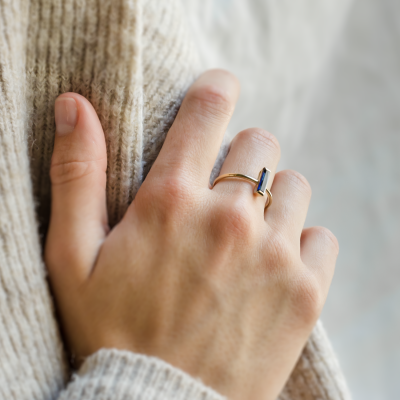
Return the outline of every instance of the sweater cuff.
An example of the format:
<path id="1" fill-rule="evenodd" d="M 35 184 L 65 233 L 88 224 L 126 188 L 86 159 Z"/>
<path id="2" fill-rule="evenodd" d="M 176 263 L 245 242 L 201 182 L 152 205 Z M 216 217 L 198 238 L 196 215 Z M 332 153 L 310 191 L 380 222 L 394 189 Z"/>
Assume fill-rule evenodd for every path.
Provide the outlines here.
<path id="1" fill-rule="evenodd" d="M 104 400 L 113 399 L 126 400 L 130 399 L 135 400 L 182 400 L 186 399 L 195 400 L 225 400 L 223 397 L 197 380 L 180 370 L 157 358 L 114 349 L 102 349 L 91 356 L 87 358 L 66 389 L 60 396 L 59 400 L 76 400 L 80 399 L 91 400 Z"/>

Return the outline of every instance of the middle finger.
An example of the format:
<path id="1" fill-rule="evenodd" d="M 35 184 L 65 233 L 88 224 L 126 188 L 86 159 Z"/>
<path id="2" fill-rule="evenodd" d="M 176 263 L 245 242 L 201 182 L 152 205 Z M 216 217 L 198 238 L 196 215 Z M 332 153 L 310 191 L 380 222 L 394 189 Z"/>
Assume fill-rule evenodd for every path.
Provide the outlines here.
<path id="1" fill-rule="evenodd" d="M 268 132 L 257 128 L 252 128 L 241 132 L 236 136 L 232 142 L 228 155 L 222 167 L 220 175 L 231 173 L 238 173 L 250 176 L 257 179 L 260 171 L 265 167 L 271 171 L 267 188 L 271 187 L 273 179 L 280 157 L 280 147 L 276 138 Z M 239 195 L 248 196 L 249 201 L 253 202 L 258 209 L 263 210 L 268 195 L 262 196 L 253 193 L 255 184 L 235 179 L 227 179 L 219 182 L 214 186 L 213 191 L 230 196 L 239 193 Z"/>

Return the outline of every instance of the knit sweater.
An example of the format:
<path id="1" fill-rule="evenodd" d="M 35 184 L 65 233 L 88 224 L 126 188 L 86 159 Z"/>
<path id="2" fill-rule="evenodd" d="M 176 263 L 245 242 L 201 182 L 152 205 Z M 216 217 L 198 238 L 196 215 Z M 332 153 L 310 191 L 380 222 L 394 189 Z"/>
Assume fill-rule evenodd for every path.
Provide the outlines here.
<path id="1" fill-rule="evenodd" d="M 80 93 L 91 101 L 98 114 L 106 136 L 108 158 L 107 181 L 107 201 L 110 225 L 115 225 L 122 217 L 155 159 L 187 89 L 201 71 L 196 53 L 185 27 L 185 19 L 176 0 L 0 0 L 0 399 L 154 399 L 218 399 L 222 397 L 196 379 L 156 358 L 112 349 L 104 349 L 87 358 L 77 373 L 71 373 L 60 334 L 42 256 L 42 247 L 49 220 L 50 200 L 49 168 L 54 138 L 54 101 L 59 94 L 68 91 Z M 321 325 L 317 324 L 281 396 L 280 400 L 350 399 L 337 362 Z M 224 147 L 214 170 L 215 175 L 225 153 Z"/>

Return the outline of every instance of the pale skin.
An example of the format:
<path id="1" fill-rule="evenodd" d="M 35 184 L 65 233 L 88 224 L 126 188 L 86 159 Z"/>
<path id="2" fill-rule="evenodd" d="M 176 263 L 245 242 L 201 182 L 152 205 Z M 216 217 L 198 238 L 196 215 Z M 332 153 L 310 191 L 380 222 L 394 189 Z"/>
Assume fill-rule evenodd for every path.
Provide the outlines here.
<path id="1" fill-rule="evenodd" d="M 68 348 L 80 360 L 102 348 L 117 348 L 158 357 L 196 377 L 223 395 L 235 400 L 274 400 L 284 386 L 321 311 L 327 295 L 338 253 L 338 241 L 328 229 L 320 227 L 303 229 L 312 191 L 306 179 L 295 171 L 276 171 L 281 152 L 276 137 L 261 129 L 249 129 L 239 133 L 234 140 L 220 174 L 238 172 L 256 177 L 264 165 L 273 172 L 273 204 L 264 212 L 265 197 L 253 194 L 254 185 L 248 182 L 225 180 L 210 188 L 209 179 L 223 136 L 233 112 L 239 93 L 239 83 L 233 75 L 225 71 L 213 70 L 202 75 L 191 87 L 156 161 L 121 222 L 110 231 L 107 221 L 105 188 L 107 159 L 104 134 L 96 113 L 88 101 L 77 93 L 62 94 L 55 103 L 57 127 L 51 169 L 52 191 L 52 213 L 45 251 L 45 257 Z"/>

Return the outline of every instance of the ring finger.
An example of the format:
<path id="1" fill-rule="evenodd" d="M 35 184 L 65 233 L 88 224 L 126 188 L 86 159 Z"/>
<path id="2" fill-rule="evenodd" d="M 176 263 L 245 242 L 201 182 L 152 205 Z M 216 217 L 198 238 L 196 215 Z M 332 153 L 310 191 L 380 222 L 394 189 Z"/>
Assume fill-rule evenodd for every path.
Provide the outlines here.
<path id="1" fill-rule="evenodd" d="M 250 128 L 239 133 L 232 142 L 229 152 L 221 170 L 220 175 L 231 173 L 238 173 L 250 176 L 257 179 L 260 171 L 265 167 L 271 171 L 267 187 L 269 190 L 280 158 L 280 147 L 276 138 L 268 132 L 257 128 Z M 236 179 L 227 179 L 219 181 L 212 190 L 218 193 L 230 196 L 237 194 L 247 196 L 249 200 L 254 203 L 255 207 L 259 208 L 263 210 L 267 200 L 267 196 L 254 195 L 254 183 L 241 181 Z"/>

